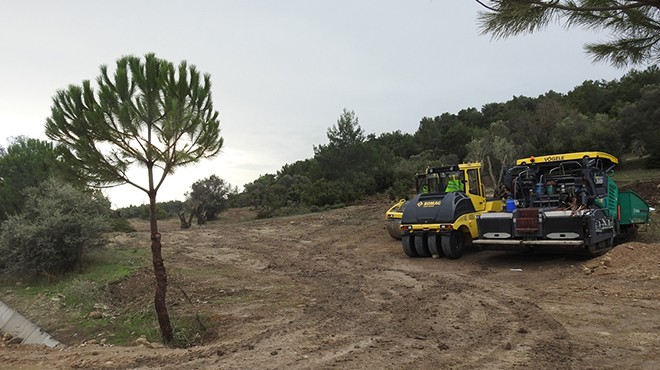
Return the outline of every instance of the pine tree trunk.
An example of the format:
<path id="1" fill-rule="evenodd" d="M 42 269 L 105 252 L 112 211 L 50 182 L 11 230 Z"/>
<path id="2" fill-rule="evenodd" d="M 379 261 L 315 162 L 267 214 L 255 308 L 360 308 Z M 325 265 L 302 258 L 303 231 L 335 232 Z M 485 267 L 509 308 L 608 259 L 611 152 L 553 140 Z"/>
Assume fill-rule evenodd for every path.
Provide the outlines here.
<path id="1" fill-rule="evenodd" d="M 156 281 L 155 304 L 155 308 L 161 332 L 161 336 L 164 343 L 171 343 L 173 339 L 173 333 L 166 304 L 167 280 L 167 276 L 161 251 L 161 234 L 158 232 L 156 206 L 156 197 L 154 192 L 150 196 L 150 215 L 151 237 L 151 247 L 154 272 Z"/>

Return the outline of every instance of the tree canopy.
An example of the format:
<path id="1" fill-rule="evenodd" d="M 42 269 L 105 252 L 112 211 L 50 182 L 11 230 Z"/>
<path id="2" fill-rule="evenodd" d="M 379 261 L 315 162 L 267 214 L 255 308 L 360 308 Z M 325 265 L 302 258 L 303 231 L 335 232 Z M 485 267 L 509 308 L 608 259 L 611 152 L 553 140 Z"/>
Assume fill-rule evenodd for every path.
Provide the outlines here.
<path id="1" fill-rule="evenodd" d="M 231 185 L 221 178 L 215 175 L 212 175 L 207 178 L 199 180 L 192 184 L 190 192 L 186 193 L 186 200 L 187 206 L 190 210 L 192 216 L 196 216 L 198 220 L 198 224 L 203 224 L 206 220 L 211 221 L 216 219 L 218 214 L 227 208 L 228 204 L 228 198 L 232 191 Z"/>
<path id="2" fill-rule="evenodd" d="M 215 156 L 222 147 L 223 140 L 220 136 L 218 113 L 212 108 L 210 75 L 200 75 L 195 67 L 182 61 L 177 68 L 170 62 L 156 58 L 154 54 L 146 54 L 144 62 L 136 56 L 127 56 L 117 60 L 114 75 L 110 75 L 107 66 L 100 66 L 101 74 L 97 79 L 98 93 L 93 88 L 90 81 L 83 81 L 82 86 L 71 85 L 65 90 L 59 90 L 53 100 L 51 115 L 46 122 L 46 132 L 49 137 L 62 143 L 68 150 L 68 156 L 82 171 L 87 180 L 96 184 L 117 184 L 128 183 L 149 194 L 159 189 L 167 175 L 176 169 L 201 159 Z M 154 169 L 160 169 L 161 173 L 155 184 L 145 186 L 128 177 L 128 169 L 133 163 L 147 168 L 151 179 Z"/>
<path id="3" fill-rule="evenodd" d="M 21 136 L 11 140 L 7 148 L 0 151 L 0 221 L 11 215 L 17 214 L 21 211 L 25 198 L 24 191 L 28 188 L 37 186 L 50 177 L 55 177 L 75 184 L 75 173 L 71 167 L 62 161 L 61 150 L 50 142 Z M 83 187 L 83 183 L 78 182 L 77 185 Z"/>
<path id="4" fill-rule="evenodd" d="M 359 121 L 354 111 L 349 111 L 345 107 L 336 124 L 334 125 L 327 130 L 327 136 L 329 141 L 329 145 L 333 147 L 342 148 L 363 142 L 365 138 L 363 129 L 359 125 Z"/>
<path id="5" fill-rule="evenodd" d="M 546 27 L 551 23 L 563 21 L 565 27 L 579 26 L 589 29 L 610 31 L 610 41 L 589 43 L 584 48 L 597 61 L 608 61 L 615 66 L 621 67 L 632 64 L 652 64 L 660 62 L 660 0 L 475 0 L 486 9 L 480 13 L 479 18 L 482 31 L 497 38 L 535 32 Z"/>

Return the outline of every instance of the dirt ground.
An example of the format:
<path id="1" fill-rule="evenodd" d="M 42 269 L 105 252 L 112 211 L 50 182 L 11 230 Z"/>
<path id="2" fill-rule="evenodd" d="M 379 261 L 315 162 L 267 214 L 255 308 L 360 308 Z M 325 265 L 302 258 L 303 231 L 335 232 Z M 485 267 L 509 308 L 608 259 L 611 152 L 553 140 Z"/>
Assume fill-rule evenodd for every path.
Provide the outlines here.
<path id="1" fill-rule="evenodd" d="M 604 256 L 589 260 L 569 255 L 474 251 L 457 260 L 405 257 L 400 242 L 390 238 L 385 228 L 384 213 L 390 204 L 384 199 L 363 204 L 322 213 L 247 222 L 222 221 L 182 232 L 174 222 L 161 223 L 166 264 L 172 276 L 168 298 L 174 315 L 183 305 L 180 291 L 185 291 L 190 303 L 211 313 L 210 321 L 216 323 L 206 344 L 185 349 L 162 348 L 139 340 L 132 347 L 115 347 L 71 340 L 65 349 L 5 344 L 0 345 L 0 367 L 4 369 L 79 368 L 110 369 L 134 368 L 139 369 L 312 369 L 335 368 L 396 369 L 500 369 L 523 368 L 554 369 L 660 369 L 660 244 L 623 243 Z M 151 276 L 145 273 L 114 287 L 149 296 Z M 136 235 L 114 234 L 115 243 L 149 243 L 144 224 Z M 181 271 L 209 270 L 217 269 L 218 274 L 188 274 L 188 280 L 178 277 Z"/>

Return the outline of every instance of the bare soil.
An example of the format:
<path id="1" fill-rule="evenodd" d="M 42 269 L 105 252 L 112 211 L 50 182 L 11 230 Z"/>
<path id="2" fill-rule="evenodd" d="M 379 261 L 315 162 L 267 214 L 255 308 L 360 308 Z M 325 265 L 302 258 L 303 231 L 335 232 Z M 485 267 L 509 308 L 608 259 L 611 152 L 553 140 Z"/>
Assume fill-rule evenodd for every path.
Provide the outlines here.
<path id="1" fill-rule="evenodd" d="M 222 220 L 197 229 L 179 230 L 175 221 L 161 223 L 166 266 L 171 274 L 168 301 L 173 319 L 183 310 L 197 310 L 206 314 L 208 326 L 201 345 L 185 349 L 165 348 L 138 339 L 133 347 L 107 346 L 60 332 L 67 347 L 55 349 L 0 343 L 0 367 L 4 369 L 32 368 L 157 369 L 284 369 L 362 368 L 373 369 L 487 368 L 592 369 L 660 369 L 660 244 L 632 242 L 619 245 L 608 254 L 591 260 L 564 254 L 527 254 L 512 252 L 474 251 L 457 260 L 405 257 L 400 242 L 390 238 L 385 228 L 384 214 L 390 203 L 384 200 L 321 213 L 246 222 L 231 221 L 250 217 L 246 210 L 232 210 Z M 136 309 L 150 309 L 153 283 L 147 269 L 112 287 L 116 306 L 134 305 Z M 119 234 L 112 236 L 115 244 L 148 245 L 147 224 L 139 224 L 137 235 Z"/>

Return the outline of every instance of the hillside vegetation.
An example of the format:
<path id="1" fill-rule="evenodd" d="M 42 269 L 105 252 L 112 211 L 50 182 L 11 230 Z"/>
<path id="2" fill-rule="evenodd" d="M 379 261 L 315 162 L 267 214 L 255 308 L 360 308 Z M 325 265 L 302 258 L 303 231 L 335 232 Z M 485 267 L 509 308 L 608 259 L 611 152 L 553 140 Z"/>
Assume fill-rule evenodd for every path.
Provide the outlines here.
<path id="1" fill-rule="evenodd" d="M 381 195 L 355 205 L 318 213 L 257 220 L 254 210 L 232 208 L 202 227 L 181 230 L 177 219 L 162 222 L 165 259 L 170 267 L 169 307 L 174 327 L 174 345 L 185 350 L 160 346 L 157 321 L 153 309 L 153 277 L 148 270 L 148 222 L 131 220 L 135 233 L 108 233 L 106 246 L 86 256 L 81 274 L 69 274 L 57 282 L 1 279 L 0 290 L 4 301 L 30 318 L 68 347 L 52 349 L 16 345 L 0 340 L 0 361 L 10 368 L 42 366 L 51 368 L 148 369 L 211 368 L 434 368 L 506 368 L 529 367 L 556 368 L 657 368 L 659 283 L 657 268 L 660 248 L 657 223 L 640 229 L 637 241 L 618 245 L 609 254 L 589 260 L 566 254 L 531 254 L 484 251 L 467 253 L 461 260 L 406 258 L 399 241 L 390 238 L 384 227 L 384 213 L 390 203 Z M 646 189 L 656 189 L 645 197 L 658 199 L 658 180 Z"/>
<path id="2" fill-rule="evenodd" d="M 315 157 L 284 165 L 276 174 L 266 174 L 246 185 L 243 192 L 228 195 L 232 206 L 250 206 L 258 209 L 260 217 L 318 210 L 349 203 L 370 195 L 386 192 L 391 199 L 409 196 L 413 175 L 429 166 L 469 161 L 484 162 L 486 182 L 492 187 L 498 180 L 502 167 L 509 165 L 518 157 L 578 151 L 605 151 L 619 157 L 645 158 L 643 168 L 660 168 L 660 111 L 656 108 L 660 97 L 660 68 L 652 66 L 643 71 L 633 71 L 615 81 L 586 81 L 565 94 L 550 91 L 538 97 L 515 96 L 507 102 L 486 104 L 481 109 L 467 108 L 455 113 L 444 113 L 438 116 L 422 118 L 416 133 L 396 131 L 379 135 L 365 134 L 355 113 L 345 109 L 334 126 L 327 130 L 328 143 L 314 146 Z"/>

